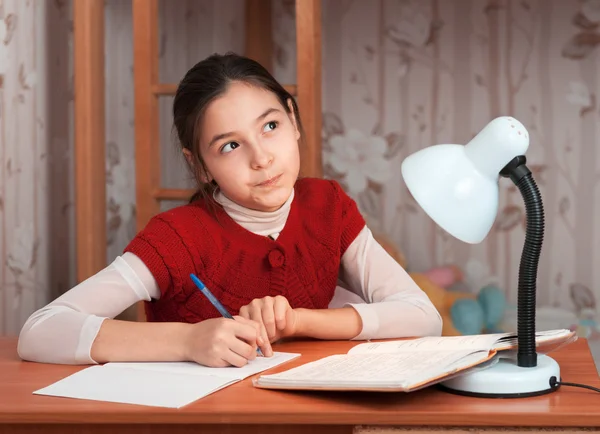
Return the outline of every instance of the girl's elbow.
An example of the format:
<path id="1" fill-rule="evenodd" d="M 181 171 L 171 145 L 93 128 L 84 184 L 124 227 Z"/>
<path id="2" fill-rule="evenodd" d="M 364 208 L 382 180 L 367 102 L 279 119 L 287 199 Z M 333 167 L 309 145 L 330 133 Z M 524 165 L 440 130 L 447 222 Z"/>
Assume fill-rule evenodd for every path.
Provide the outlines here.
<path id="1" fill-rule="evenodd" d="M 443 320 L 437 309 L 432 306 L 423 312 L 425 316 L 424 326 L 422 330 L 422 336 L 441 336 L 443 328 Z"/>
<path id="2" fill-rule="evenodd" d="M 440 336 L 442 335 L 443 325 L 443 320 L 441 316 L 437 310 L 435 311 L 436 315 L 432 315 L 431 322 L 431 328 L 430 332 L 431 332 L 430 336 Z"/>
<path id="3" fill-rule="evenodd" d="M 19 357 L 23 360 L 28 361 L 36 361 L 36 346 L 34 342 L 33 332 L 28 323 L 25 323 L 19 335 L 17 345 L 17 353 Z"/>
<path id="4" fill-rule="evenodd" d="M 44 311 L 46 309 L 40 309 L 32 314 L 26 321 L 19 334 L 17 345 L 17 354 L 22 360 L 39 362 L 42 361 L 40 351 L 43 346 L 43 342 L 47 336 L 42 335 L 43 327 L 39 327 L 45 318 Z"/>

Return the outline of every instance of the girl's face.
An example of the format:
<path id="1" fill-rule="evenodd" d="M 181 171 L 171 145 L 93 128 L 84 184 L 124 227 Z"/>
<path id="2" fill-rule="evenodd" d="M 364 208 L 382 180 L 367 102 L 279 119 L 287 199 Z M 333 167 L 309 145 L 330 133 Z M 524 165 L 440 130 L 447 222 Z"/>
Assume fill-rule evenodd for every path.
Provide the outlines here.
<path id="1" fill-rule="evenodd" d="M 272 92 L 245 83 L 233 82 L 224 94 L 210 103 L 206 109 L 200 125 L 200 152 L 208 172 L 206 181 L 215 180 L 224 195 L 233 201 L 247 208 L 267 212 L 279 209 L 290 196 L 299 173 L 299 157 L 298 140 L 300 136 L 293 113 L 288 114 L 277 98 Z"/>

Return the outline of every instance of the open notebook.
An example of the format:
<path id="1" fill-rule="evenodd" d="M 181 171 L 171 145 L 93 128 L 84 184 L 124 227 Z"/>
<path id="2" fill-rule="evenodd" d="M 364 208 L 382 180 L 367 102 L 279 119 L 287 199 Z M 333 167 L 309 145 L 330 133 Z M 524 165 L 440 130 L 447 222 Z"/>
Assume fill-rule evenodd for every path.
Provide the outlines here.
<path id="1" fill-rule="evenodd" d="M 38 395 L 44 395 L 162 407 L 179 408 L 232 384 L 298 357 L 301 354 L 276 352 L 272 357 L 258 357 L 243 367 L 209 368 L 192 362 L 110 363 L 88 367 L 47 387 L 33 392 Z"/>
<path id="2" fill-rule="evenodd" d="M 253 383 L 256 387 L 272 389 L 316 390 L 398 391 L 410 392 L 448 379 L 452 376 L 476 369 L 483 369 L 497 362 L 498 352 L 516 349 L 517 341 L 516 334 L 499 334 L 447 337 L 427 337 L 408 340 L 363 343 L 352 348 L 347 354 L 333 355 L 276 374 L 259 376 Z M 536 333 L 536 342 L 539 352 L 547 352 L 576 339 L 575 333 L 567 329 L 541 332 Z"/>

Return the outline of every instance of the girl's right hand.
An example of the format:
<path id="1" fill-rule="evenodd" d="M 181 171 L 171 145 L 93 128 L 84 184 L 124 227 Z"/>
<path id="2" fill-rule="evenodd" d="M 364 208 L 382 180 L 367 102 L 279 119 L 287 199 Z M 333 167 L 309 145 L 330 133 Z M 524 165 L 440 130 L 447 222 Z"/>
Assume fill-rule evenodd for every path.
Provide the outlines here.
<path id="1" fill-rule="evenodd" d="M 224 367 L 231 366 L 242 367 L 257 356 L 257 347 L 263 344 L 260 334 L 260 326 L 257 322 L 237 316 L 233 320 L 224 318 L 209 319 L 192 325 L 184 344 L 186 360 L 190 360 L 209 367 Z"/>

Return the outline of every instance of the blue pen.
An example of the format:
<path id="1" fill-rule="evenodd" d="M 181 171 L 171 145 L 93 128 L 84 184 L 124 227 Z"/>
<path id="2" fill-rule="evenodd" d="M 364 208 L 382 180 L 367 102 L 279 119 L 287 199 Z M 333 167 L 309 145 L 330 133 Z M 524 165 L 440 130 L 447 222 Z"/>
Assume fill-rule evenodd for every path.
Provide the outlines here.
<path id="1" fill-rule="evenodd" d="M 190 276 L 194 283 L 198 288 L 207 298 L 211 303 L 219 312 L 224 318 L 233 319 L 233 317 L 204 284 L 193 272 Z M 259 356 L 264 356 L 260 348 L 257 348 L 257 352 Z"/>

